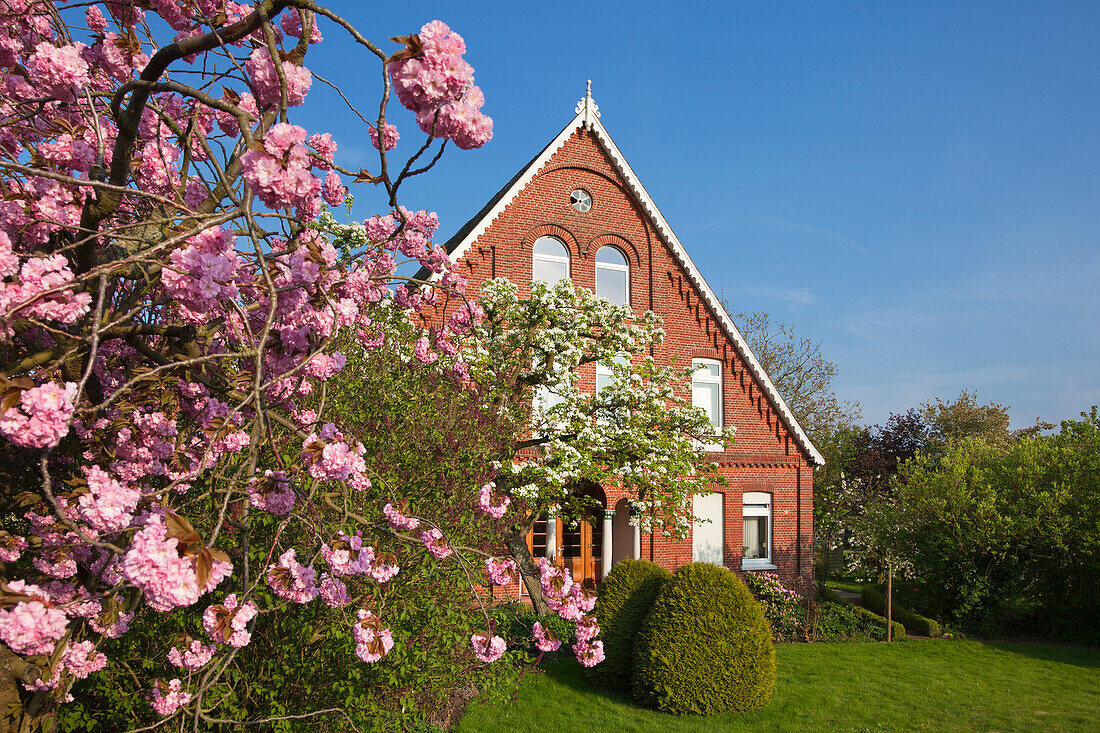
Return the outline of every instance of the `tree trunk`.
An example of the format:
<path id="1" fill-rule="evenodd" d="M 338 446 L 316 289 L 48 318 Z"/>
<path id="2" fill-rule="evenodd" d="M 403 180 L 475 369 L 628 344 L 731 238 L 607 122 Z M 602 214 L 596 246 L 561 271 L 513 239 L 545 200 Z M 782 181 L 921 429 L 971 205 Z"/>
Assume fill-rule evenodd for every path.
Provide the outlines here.
<path id="1" fill-rule="evenodd" d="M 888 564 L 887 571 L 886 617 L 887 619 L 886 642 L 892 642 L 892 583 L 893 569 L 892 564 Z"/>
<path id="2" fill-rule="evenodd" d="M 527 589 L 533 608 L 539 615 L 550 615 L 551 611 L 541 586 L 538 568 L 527 545 L 526 532 L 509 537 L 505 541 L 505 545 L 516 562 L 524 584 Z"/>

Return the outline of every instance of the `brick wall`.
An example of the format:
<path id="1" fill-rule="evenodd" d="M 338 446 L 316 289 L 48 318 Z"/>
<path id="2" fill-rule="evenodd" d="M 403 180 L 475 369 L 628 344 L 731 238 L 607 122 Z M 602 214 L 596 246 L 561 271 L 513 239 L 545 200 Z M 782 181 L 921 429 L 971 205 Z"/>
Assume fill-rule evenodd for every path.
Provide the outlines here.
<path id="1" fill-rule="evenodd" d="M 564 242 L 570 253 L 571 280 L 579 286 L 595 289 L 595 252 L 602 246 L 612 244 L 627 254 L 630 267 L 630 305 L 638 313 L 651 309 L 663 318 L 667 339 L 653 354 L 659 363 L 689 364 L 692 358 L 713 358 L 723 363 L 723 425 L 736 427 L 736 441 L 732 451 L 712 454 L 730 485 L 719 489 L 725 494 L 725 562 L 730 569 L 741 570 L 742 539 L 741 496 L 746 490 L 772 493 L 773 559 L 783 577 L 812 576 L 812 471 L 809 463 L 723 332 L 719 322 L 687 278 L 594 136 L 581 128 L 560 148 L 463 256 L 460 271 L 468 277 L 472 295 L 487 278 L 509 277 L 526 295 L 532 275 L 532 245 L 540 236 L 552 235 Z M 692 560 L 692 537 L 680 542 L 643 534 L 641 555 L 672 569 Z M 588 212 L 579 213 L 570 206 L 569 195 L 577 187 L 591 193 L 594 204 Z M 581 389 L 595 388 L 595 367 L 589 364 L 581 370 Z M 607 486 L 608 509 L 614 506 L 623 493 Z"/>

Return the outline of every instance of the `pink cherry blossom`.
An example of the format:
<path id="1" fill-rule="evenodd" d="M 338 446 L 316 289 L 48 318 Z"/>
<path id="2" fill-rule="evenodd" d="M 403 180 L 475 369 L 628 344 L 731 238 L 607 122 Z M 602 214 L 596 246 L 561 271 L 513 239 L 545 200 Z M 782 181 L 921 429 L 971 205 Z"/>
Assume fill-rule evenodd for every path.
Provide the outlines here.
<path id="1" fill-rule="evenodd" d="M 267 582 L 277 596 L 295 603 L 307 603 L 317 598 L 320 592 L 316 585 L 317 573 L 311 566 L 303 565 L 296 560 L 296 550 L 290 548 L 280 556 L 278 562 L 268 568 L 266 575 Z"/>
<path id="2" fill-rule="evenodd" d="M 585 616 L 577 623 L 575 631 L 575 637 L 577 641 L 586 642 L 590 641 L 600 634 L 600 628 L 595 616 Z"/>
<path id="3" fill-rule="evenodd" d="M 400 136 L 396 126 L 386 121 L 383 135 L 386 152 L 395 148 Z M 373 145 L 376 149 L 379 148 L 379 139 L 377 128 L 372 125 L 369 128 L 369 134 Z"/>
<path id="4" fill-rule="evenodd" d="M 351 600 L 345 584 L 337 578 L 330 577 L 327 573 L 321 575 L 321 581 L 318 587 L 320 596 L 325 605 L 331 608 L 341 607 L 347 605 Z"/>
<path id="5" fill-rule="evenodd" d="M 267 470 L 262 478 L 258 477 L 249 483 L 249 499 L 251 506 L 278 515 L 286 515 L 292 510 L 297 498 L 284 471 L 277 471 Z"/>
<path id="6" fill-rule="evenodd" d="M 393 507 L 389 502 L 383 508 L 383 513 L 391 527 L 398 529 L 412 530 L 417 528 L 421 522 L 415 517 L 407 516 L 397 509 Z"/>
<path id="7" fill-rule="evenodd" d="M 236 594 L 229 594 L 222 603 L 209 606 L 203 614 L 203 627 L 214 643 L 223 643 L 236 647 L 244 647 L 249 643 L 251 635 L 247 628 L 249 622 L 259 613 L 256 605 L 251 601 L 240 602 Z"/>
<path id="8" fill-rule="evenodd" d="M 369 611 L 361 608 L 357 614 L 358 620 L 353 626 L 353 637 L 357 644 L 356 655 L 363 661 L 369 663 L 377 662 L 391 650 L 394 644 L 390 629 L 382 627 L 380 620 Z"/>
<path id="9" fill-rule="evenodd" d="M 34 53 L 28 61 L 28 71 L 30 80 L 36 89 L 48 96 L 64 101 L 72 100 L 75 93 L 84 89 L 90 81 L 87 62 L 81 56 L 85 45 L 81 43 L 59 47 L 44 41 L 38 44 Z"/>
<path id="10" fill-rule="evenodd" d="M 184 668 L 194 671 L 202 668 L 212 659 L 217 647 L 212 644 L 204 644 L 198 640 L 192 640 L 190 644 L 182 650 L 174 646 L 168 652 L 167 657 L 170 663 L 177 667 Z"/>
<path id="11" fill-rule="evenodd" d="M 334 576 L 347 576 L 369 573 L 374 557 L 374 551 L 372 547 L 364 545 L 361 530 L 353 536 L 348 536 L 341 531 L 336 539 L 330 544 L 325 542 L 321 547 L 321 554 Z"/>
<path id="12" fill-rule="evenodd" d="M 480 509 L 494 519 L 499 519 L 504 516 L 510 503 L 510 499 L 507 496 L 501 495 L 494 497 L 493 492 L 495 486 L 494 482 L 483 485 L 479 493 L 479 505 Z"/>
<path id="13" fill-rule="evenodd" d="M 245 66 L 256 95 L 256 99 L 261 108 L 280 104 L 281 94 L 280 78 L 276 71 L 268 48 L 264 46 L 254 50 Z M 288 107 L 301 106 L 312 83 L 312 74 L 304 67 L 296 65 L 290 61 L 281 61 L 282 70 L 286 80 L 286 98 Z"/>
<path id="14" fill-rule="evenodd" d="M 573 651 L 578 661 L 585 667 L 594 667 L 605 659 L 605 655 L 602 641 L 596 640 L 591 642 L 579 641 L 572 646 Z"/>
<path id="15" fill-rule="evenodd" d="M 492 585 L 497 586 L 503 586 L 517 582 L 519 578 L 518 569 L 515 561 L 511 559 L 507 559 L 499 561 L 491 557 L 486 559 L 485 566 L 486 573 Z"/>
<path id="16" fill-rule="evenodd" d="M 19 654 L 31 655 L 42 654 L 47 655 L 52 654 L 56 642 L 64 635 L 68 620 L 64 612 L 51 606 L 48 596 L 39 587 L 20 581 L 8 583 L 9 591 L 27 595 L 28 601 L 20 601 L 10 608 L 0 610 L 0 639 L 11 649 Z"/>
<path id="17" fill-rule="evenodd" d="M 93 673 L 102 669 L 106 666 L 107 659 L 105 653 L 95 651 L 95 644 L 89 640 L 75 642 L 70 641 L 62 657 L 61 664 L 65 671 L 77 679 L 83 679 Z"/>
<path id="18" fill-rule="evenodd" d="M 48 382 L 39 386 L 23 391 L 20 395 L 19 406 L 10 408 L 0 416 L 0 432 L 12 442 L 25 447 L 42 448 L 54 446 L 69 432 L 68 424 L 73 412 L 77 388 L 76 383 L 66 382 L 63 386 L 53 382 Z"/>
<path id="19" fill-rule="evenodd" d="M 123 572 L 126 578 L 145 593 L 145 600 L 154 610 L 167 611 L 175 607 L 188 606 L 196 602 L 200 595 L 211 590 L 232 572 L 232 563 L 215 559 L 212 565 L 210 576 L 205 585 L 200 587 L 196 573 L 194 560 L 190 557 L 180 555 L 177 538 L 167 536 L 164 520 L 160 515 L 151 514 L 144 527 L 136 533 L 123 559 Z"/>
<path id="20" fill-rule="evenodd" d="M 556 652 L 563 643 L 554 636 L 552 631 L 545 629 L 540 622 L 535 622 L 532 628 L 532 633 L 536 643 L 536 647 L 543 652 Z"/>
<path id="21" fill-rule="evenodd" d="M 479 660 L 485 663 L 491 663 L 499 659 L 503 654 L 506 649 L 506 644 L 503 638 L 494 635 L 490 638 L 485 634 L 475 634 L 471 636 L 471 643 L 473 647 L 475 655 Z"/>
<path id="22" fill-rule="evenodd" d="M 191 699 L 191 694 L 182 689 L 183 682 L 179 678 L 170 680 L 167 684 L 158 679 L 152 690 L 151 705 L 156 712 L 164 717 L 170 715 L 180 708 L 187 705 Z"/>
<path id="23" fill-rule="evenodd" d="M 421 542 L 436 559 L 444 559 L 454 552 L 447 542 L 441 531 L 437 527 L 426 531 L 421 534 Z"/>
<path id="24" fill-rule="evenodd" d="M 81 515 L 93 528 L 102 531 L 117 531 L 129 527 L 133 517 L 133 513 L 142 494 L 139 490 L 125 486 L 109 473 L 97 466 L 85 466 L 83 470 L 86 478 L 88 492 L 78 498 L 78 508 Z"/>

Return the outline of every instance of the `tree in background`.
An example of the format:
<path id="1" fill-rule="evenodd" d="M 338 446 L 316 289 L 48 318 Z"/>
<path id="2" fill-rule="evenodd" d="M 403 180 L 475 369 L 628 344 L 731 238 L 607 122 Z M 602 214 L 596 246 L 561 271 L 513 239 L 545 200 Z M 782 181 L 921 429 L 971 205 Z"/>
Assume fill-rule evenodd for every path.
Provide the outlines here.
<path id="1" fill-rule="evenodd" d="M 767 312 L 738 312 L 734 318 L 753 352 L 800 424 L 806 431 L 815 445 L 828 445 L 833 434 L 856 423 L 861 414 L 859 404 L 841 400 L 836 396 L 833 385 L 838 367 L 821 354 L 820 343 L 797 335 L 793 325 L 773 322 Z"/>

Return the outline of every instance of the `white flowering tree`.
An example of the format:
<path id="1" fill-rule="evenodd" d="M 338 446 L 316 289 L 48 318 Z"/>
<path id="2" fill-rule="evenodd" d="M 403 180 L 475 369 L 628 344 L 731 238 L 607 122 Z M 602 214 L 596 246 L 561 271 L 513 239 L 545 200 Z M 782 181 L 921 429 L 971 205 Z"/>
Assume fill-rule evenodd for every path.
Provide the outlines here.
<path id="1" fill-rule="evenodd" d="M 508 412 L 513 439 L 500 457 L 498 475 L 482 496 L 487 506 L 518 505 L 506 546 L 516 560 L 534 605 L 541 611 L 558 610 L 546 596 L 557 576 L 544 567 L 540 575 L 526 543 L 526 535 L 540 515 L 552 509 L 566 522 L 580 520 L 592 506 L 583 489 L 590 484 L 620 487 L 631 497 L 632 519 L 640 528 L 683 537 L 691 525 L 691 496 L 708 491 L 721 480 L 706 460 L 699 444 L 716 440 L 705 412 L 691 405 L 689 368 L 658 365 L 647 350 L 664 340 L 658 317 L 650 311 L 636 317 L 629 307 L 614 305 L 567 281 L 551 287 L 536 281 L 529 298 L 520 298 L 516 286 L 503 278 L 485 283 L 471 319 L 468 305 L 452 316 L 442 333 L 470 329 L 464 339 L 470 381 L 487 389 L 487 401 Z M 610 378 L 595 392 L 579 389 L 579 366 L 601 364 Z M 730 430 L 721 439 L 731 443 L 734 434 Z"/>

